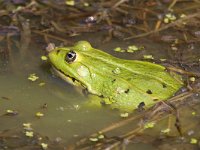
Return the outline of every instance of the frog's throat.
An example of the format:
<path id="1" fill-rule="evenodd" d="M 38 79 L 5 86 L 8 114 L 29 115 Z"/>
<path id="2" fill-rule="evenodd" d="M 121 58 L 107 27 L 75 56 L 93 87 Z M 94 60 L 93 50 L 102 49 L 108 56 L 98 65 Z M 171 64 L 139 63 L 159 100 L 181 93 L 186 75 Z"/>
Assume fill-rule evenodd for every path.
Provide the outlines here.
<path id="1" fill-rule="evenodd" d="M 58 76 L 65 81 L 73 85 L 78 86 L 85 87 L 80 83 L 82 82 L 80 82 L 74 78 L 69 76 L 70 75 L 67 75 L 63 72 L 62 71 L 57 69 L 56 67 L 52 66 L 52 69 L 56 76 Z"/>

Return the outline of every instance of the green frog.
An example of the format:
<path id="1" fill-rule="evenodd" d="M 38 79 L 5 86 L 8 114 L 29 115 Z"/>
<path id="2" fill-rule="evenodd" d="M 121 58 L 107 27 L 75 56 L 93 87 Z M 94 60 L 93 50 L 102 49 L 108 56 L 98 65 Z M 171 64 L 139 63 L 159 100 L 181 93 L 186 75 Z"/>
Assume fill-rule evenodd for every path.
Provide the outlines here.
<path id="1" fill-rule="evenodd" d="M 147 107 L 151 106 L 160 101 L 165 100 L 173 96 L 180 88 L 183 84 L 181 80 L 179 75 L 171 75 L 164 66 L 157 64 L 144 61 L 134 60 L 128 60 L 117 58 L 103 51 L 93 48 L 89 42 L 85 41 L 78 41 L 74 46 L 70 47 L 57 47 L 49 48 L 48 56 L 51 63 L 54 69 L 61 78 L 70 83 L 77 86 L 80 86 L 87 90 L 90 93 L 102 97 L 100 103 L 109 104 L 112 108 L 116 108 L 120 110 L 129 112 L 134 110 L 138 108 L 141 104 Z"/>

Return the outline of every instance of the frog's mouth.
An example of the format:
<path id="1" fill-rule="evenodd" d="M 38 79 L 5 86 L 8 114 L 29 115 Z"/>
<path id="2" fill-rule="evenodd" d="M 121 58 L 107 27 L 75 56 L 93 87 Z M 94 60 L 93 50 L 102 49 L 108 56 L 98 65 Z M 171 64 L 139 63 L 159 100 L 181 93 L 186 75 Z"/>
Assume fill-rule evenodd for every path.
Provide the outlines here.
<path id="1" fill-rule="evenodd" d="M 71 84 L 76 86 L 80 86 L 84 87 L 79 81 L 72 77 L 66 74 L 62 71 L 58 69 L 54 66 L 52 66 L 52 70 L 56 76 L 58 76 L 65 81 Z"/>

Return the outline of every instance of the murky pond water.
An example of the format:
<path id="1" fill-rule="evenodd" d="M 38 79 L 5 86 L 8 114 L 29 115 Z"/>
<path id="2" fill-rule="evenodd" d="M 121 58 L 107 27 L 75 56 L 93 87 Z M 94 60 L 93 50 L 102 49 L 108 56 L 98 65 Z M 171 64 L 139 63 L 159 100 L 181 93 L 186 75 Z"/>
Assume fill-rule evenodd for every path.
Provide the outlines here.
<path id="1" fill-rule="evenodd" d="M 94 109 L 82 108 L 82 104 L 87 100 L 87 97 L 80 93 L 72 86 L 64 82 L 60 79 L 56 77 L 50 72 L 50 68 L 47 63 L 41 61 L 40 56 L 44 54 L 42 50 L 38 48 L 29 48 L 27 58 L 21 60 L 15 57 L 16 61 L 11 65 L 9 61 L 6 66 L 1 70 L 0 78 L 1 88 L 0 86 L 1 103 L 1 107 L 0 111 L 2 115 L 8 110 L 15 110 L 19 112 L 19 114 L 12 117 L 8 116 L 4 116 L 0 117 L 1 123 L 0 129 L 2 130 L 11 128 L 15 127 L 19 128 L 23 128 L 21 124 L 30 122 L 35 132 L 39 132 L 52 138 L 61 137 L 65 141 L 72 140 L 74 137 L 87 135 L 92 132 L 96 131 L 102 127 L 106 125 L 119 118 L 118 114 L 108 110 L 104 109 Z M 40 78 L 34 82 L 28 80 L 29 75 L 34 73 Z M 36 112 L 41 112 L 45 115 L 39 119 L 35 117 Z M 40 83 L 45 83 L 45 86 L 40 86 Z M 28 59 L 29 56 L 33 59 Z M 45 104 L 45 108 L 43 108 Z"/>
<path id="2" fill-rule="evenodd" d="M 0 123 L 0 130 L 11 129 L 19 129 L 23 130 L 23 123 L 31 123 L 34 132 L 47 136 L 52 140 L 61 140 L 62 143 L 67 144 L 72 143 L 83 137 L 86 137 L 95 132 L 113 123 L 122 119 L 119 112 L 111 110 L 107 108 L 93 108 L 83 107 L 84 102 L 88 100 L 88 97 L 83 95 L 72 86 L 52 74 L 48 63 L 41 60 L 40 57 L 46 53 L 42 49 L 46 47 L 32 42 L 26 50 L 26 54 L 22 57 L 18 52 L 21 50 L 13 47 L 11 53 L 12 57 L 5 61 L 1 60 L 0 77 Z M 107 51 L 107 52 L 119 57 L 129 59 L 142 59 L 144 54 L 152 54 L 155 59 L 159 60 L 159 58 L 174 59 L 167 51 L 168 47 L 164 44 L 162 45 L 159 43 L 148 40 L 142 41 L 122 41 L 116 40 L 103 44 L 101 42 L 101 38 L 95 37 L 97 35 L 90 35 L 87 39 L 83 36 L 82 40 L 89 40 L 94 47 Z M 131 44 L 135 44 L 145 46 L 146 49 L 135 53 L 119 53 L 112 51 L 116 47 L 126 47 Z M 141 149 L 154 149 L 154 146 L 150 144 L 138 143 L 136 141 L 131 144 L 130 149 L 134 148 Z M 199 118 L 199 114 L 200 112 L 196 111 L 197 116 L 192 118 L 182 121 L 184 126 L 193 121 L 195 125 L 200 122 L 194 119 Z M 34 73 L 40 78 L 34 82 L 28 80 L 29 75 Z M 13 110 L 18 112 L 18 115 L 10 116 L 4 115 L 7 110 Z M 191 117 L 192 109 L 185 109 L 183 116 L 187 116 Z M 155 130 L 159 131 L 167 126 L 167 120 Z M 38 111 L 45 115 L 39 118 L 35 116 Z M 194 51 L 191 56 L 196 52 L 196 57 L 200 56 L 200 52 Z M 196 110 L 199 110 L 200 106 L 196 106 Z M 194 136 L 199 137 L 200 135 L 195 133 Z M 175 135 L 179 134 L 174 129 Z M 41 82 L 46 84 L 41 86 Z"/>

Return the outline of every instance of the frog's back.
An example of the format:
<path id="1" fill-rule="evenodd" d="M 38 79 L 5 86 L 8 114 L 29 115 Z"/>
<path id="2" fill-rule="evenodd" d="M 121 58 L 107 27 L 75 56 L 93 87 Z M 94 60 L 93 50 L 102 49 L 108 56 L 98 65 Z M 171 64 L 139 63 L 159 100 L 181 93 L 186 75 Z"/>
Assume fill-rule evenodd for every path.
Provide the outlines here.
<path id="1" fill-rule="evenodd" d="M 143 61 L 131 60 L 126 60 L 117 58 L 96 49 L 96 53 L 101 53 L 92 58 L 93 54 L 90 52 L 90 57 L 91 59 L 89 63 L 99 67 L 95 68 L 96 67 L 89 67 L 91 72 L 95 72 L 96 78 L 98 79 L 97 81 L 93 80 L 93 87 L 91 87 L 95 92 L 111 100 L 112 107 L 121 109 L 129 111 L 134 109 L 138 107 L 138 106 L 142 101 L 147 106 L 152 105 L 161 100 L 165 100 L 170 97 L 182 86 L 182 82 L 178 79 L 180 79 L 178 75 L 172 76 L 167 72 L 165 67 L 160 65 L 148 62 Z M 90 66 L 88 63 L 86 66 Z"/>
<path id="2" fill-rule="evenodd" d="M 150 106 L 161 100 L 165 100 L 174 95 L 179 89 L 183 84 L 182 84 L 180 76 L 176 74 L 172 75 L 167 72 L 166 68 L 160 65 L 148 62 L 133 60 L 135 61 L 129 60 L 116 60 L 116 62 L 121 62 L 121 65 L 119 67 L 118 72 L 120 76 L 119 80 L 124 80 L 122 81 L 127 82 L 128 88 L 124 91 L 126 92 L 117 95 L 116 97 L 117 101 L 114 105 L 114 107 L 119 107 L 123 109 L 128 109 L 137 108 L 140 103 L 143 102 L 146 106 Z M 120 87 L 120 83 L 122 84 L 122 82 L 119 82 L 117 87 Z M 128 96 L 122 96 L 123 94 Z M 113 74 L 117 74 L 116 72 Z"/>

